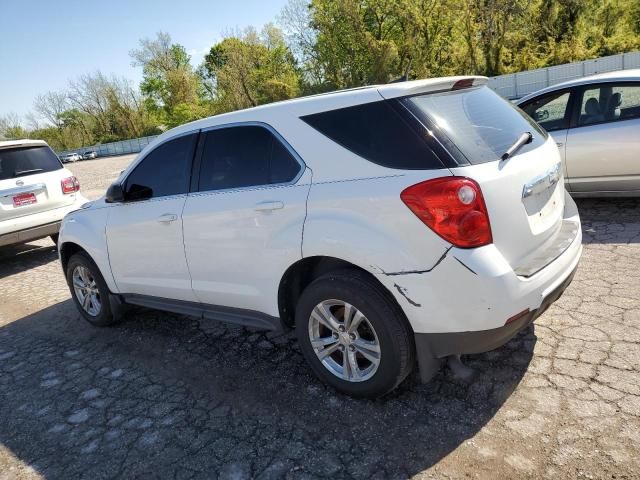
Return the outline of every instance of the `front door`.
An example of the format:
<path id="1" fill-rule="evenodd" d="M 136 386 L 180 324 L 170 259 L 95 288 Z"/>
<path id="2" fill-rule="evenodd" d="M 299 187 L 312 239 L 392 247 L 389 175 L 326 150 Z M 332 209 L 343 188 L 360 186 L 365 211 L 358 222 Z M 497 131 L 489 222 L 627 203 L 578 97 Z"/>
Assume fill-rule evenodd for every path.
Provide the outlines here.
<path id="1" fill-rule="evenodd" d="M 182 213 L 189 188 L 191 166 L 197 134 L 189 134 L 165 142 L 147 154 L 123 182 L 125 201 L 112 206 L 109 213 L 106 232 L 111 269 L 119 291 L 126 294 L 136 294 L 189 301 L 195 301 L 185 257 L 182 227 Z"/>
<path id="2" fill-rule="evenodd" d="M 640 83 L 625 83 L 623 84 L 605 84 L 586 87 L 581 98 L 579 114 L 576 127 L 569 130 L 566 145 L 566 162 L 572 190 L 576 192 L 640 192 Z"/>

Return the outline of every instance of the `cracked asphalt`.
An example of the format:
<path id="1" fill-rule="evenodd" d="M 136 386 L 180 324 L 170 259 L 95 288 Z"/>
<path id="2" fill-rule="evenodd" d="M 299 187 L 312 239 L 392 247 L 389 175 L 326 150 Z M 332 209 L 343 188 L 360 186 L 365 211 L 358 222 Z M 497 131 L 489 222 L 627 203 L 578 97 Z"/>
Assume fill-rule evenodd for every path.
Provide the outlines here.
<path id="1" fill-rule="evenodd" d="M 205 478 L 587 478 L 640 478 L 640 200 L 579 200 L 586 248 L 575 279 L 562 298 L 538 319 L 534 325 L 497 351 L 466 357 L 466 363 L 479 371 L 474 381 L 464 384 L 443 371 L 426 386 L 414 375 L 389 397 L 376 401 L 353 400 L 319 384 L 307 368 L 292 334 L 267 334 L 193 318 L 141 309 L 131 310 L 122 324 L 101 330 L 82 321 L 70 300 L 53 244 L 48 240 L 0 249 L 0 479 Z M 91 160 L 70 166 L 91 198 L 99 195 L 131 158 Z"/>

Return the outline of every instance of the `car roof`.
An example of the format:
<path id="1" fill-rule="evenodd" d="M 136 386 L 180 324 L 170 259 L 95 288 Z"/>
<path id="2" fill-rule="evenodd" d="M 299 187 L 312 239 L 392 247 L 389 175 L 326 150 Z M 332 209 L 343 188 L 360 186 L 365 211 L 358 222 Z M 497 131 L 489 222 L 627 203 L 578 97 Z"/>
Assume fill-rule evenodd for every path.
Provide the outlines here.
<path id="1" fill-rule="evenodd" d="M 592 84 L 605 83 L 613 81 L 640 81 L 640 69 L 630 69 L 628 70 L 621 70 L 603 73 L 574 79 L 553 85 L 529 94 L 516 101 L 518 105 L 540 95 L 562 89 L 578 86 Z"/>
<path id="2" fill-rule="evenodd" d="M 10 148 L 30 146 L 49 146 L 46 142 L 42 140 L 20 139 L 18 140 L 0 141 L 0 149 L 5 149 Z"/>
<path id="3" fill-rule="evenodd" d="M 353 105 L 363 104 L 375 100 L 380 100 L 446 90 L 451 90 L 457 81 L 473 79 L 473 86 L 482 86 L 487 84 L 489 78 L 481 76 L 455 76 L 453 77 L 443 77 L 376 85 L 340 90 L 281 101 L 221 114 L 194 121 L 169 130 L 158 137 L 157 141 L 151 142 L 154 144 L 185 132 L 238 121 L 246 121 L 251 118 L 254 113 L 262 118 L 271 114 L 275 115 L 282 114 L 285 109 L 289 115 L 301 116 Z"/>

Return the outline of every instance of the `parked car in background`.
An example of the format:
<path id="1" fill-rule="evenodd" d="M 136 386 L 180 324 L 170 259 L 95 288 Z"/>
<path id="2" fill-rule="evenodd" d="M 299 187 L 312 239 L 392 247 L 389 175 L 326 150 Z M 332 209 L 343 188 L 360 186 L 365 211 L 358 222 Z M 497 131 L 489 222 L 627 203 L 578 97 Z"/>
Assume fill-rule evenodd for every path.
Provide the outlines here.
<path id="1" fill-rule="evenodd" d="M 623 70 L 582 78 L 552 86 L 531 94 L 519 100 L 517 104 L 553 136 L 564 159 L 567 188 L 573 196 L 640 196 L 640 70 Z"/>
<path id="2" fill-rule="evenodd" d="M 64 163 L 75 162 L 80 160 L 83 158 L 77 153 L 69 153 L 59 156 L 60 160 Z"/>
<path id="3" fill-rule="evenodd" d="M 93 159 L 97 158 L 98 155 L 96 151 L 94 150 L 90 150 L 92 151 L 87 151 L 82 155 L 82 159 L 86 160 L 91 159 Z"/>
<path id="4" fill-rule="evenodd" d="M 64 168 L 57 156 L 44 141 L 34 140 L 17 140 L 15 141 L 0 141 L 0 246 L 30 241 L 49 236 L 56 242 L 62 218 L 68 213 L 80 207 L 87 200 L 79 193 L 80 185 L 71 172 Z"/>
<path id="5" fill-rule="evenodd" d="M 106 196 L 65 217 L 59 243 L 61 263 L 75 304 L 86 320 L 100 326 L 114 323 L 124 302 L 265 329 L 295 327 L 303 355 L 317 376 L 334 387 L 354 396 L 377 397 L 395 388 L 412 370 L 417 359 L 423 381 L 436 374 L 443 358 L 491 350 L 503 344 L 528 325 L 560 296 L 571 280 L 582 251 L 580 221 L 575 203 L 565 192 L 557 147 L 549 135 L 527 116 L 488 88 L 484 77 L 453 77 L 375 86 L 286 101 L 200 120 L 166 132 L 145 148 L 108 190 Z"/>

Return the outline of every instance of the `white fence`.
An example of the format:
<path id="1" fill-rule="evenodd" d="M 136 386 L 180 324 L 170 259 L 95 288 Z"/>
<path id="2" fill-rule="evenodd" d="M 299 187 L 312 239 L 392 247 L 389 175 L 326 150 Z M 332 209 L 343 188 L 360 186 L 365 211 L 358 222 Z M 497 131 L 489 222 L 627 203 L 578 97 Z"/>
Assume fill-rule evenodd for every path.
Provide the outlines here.
<path id="1" fill-rule="evenodd" d="M 67 153 L 82 153 L 90 151 L 96 151 L 99 157 L 120 155 L 140 152 L 143 148 L 154 140 L 158 136 L 149 136 L 120 141 L 89 146 L 67 151 L 58 152 L 58 155 L 63 155 Z"/>
<path id="2" fill-rule="evenodd" d="M 514 100 L 551 85 L 574 79 L 605 72 L 628 69 L 640 68 L 640 51 L 615 55 L 606 57 L 522 72 L 489 78 L 489 86 L 495 91 L 507 99 Z"/>

